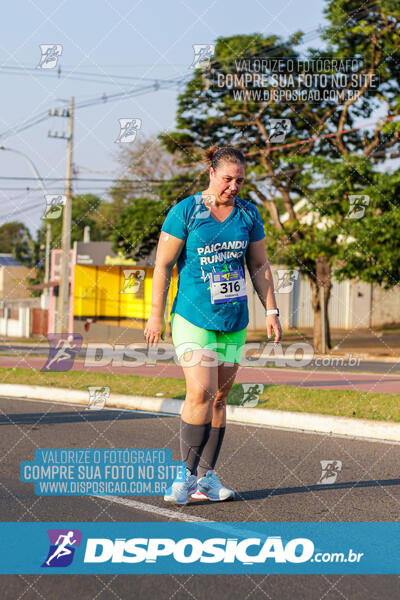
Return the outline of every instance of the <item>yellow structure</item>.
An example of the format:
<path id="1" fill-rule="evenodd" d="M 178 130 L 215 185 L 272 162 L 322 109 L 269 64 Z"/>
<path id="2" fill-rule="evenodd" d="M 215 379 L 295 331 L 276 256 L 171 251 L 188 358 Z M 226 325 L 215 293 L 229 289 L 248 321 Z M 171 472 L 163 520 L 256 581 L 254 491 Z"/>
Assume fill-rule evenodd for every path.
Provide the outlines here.
<path id="1" fill-rule="evenodd" d="M 81 318 L 93 318 L 112 321 L 127 319 L 139 320 L 138 326 L 142 327 L 142 322 L 148 319 L 151 309 L 152 282 L 154 267 L 142 267 L 112 266 L 108 265 L 100 266 L 76 264 L 74 268 L 73 295 L 73 307 L 74 317 Z M 178 274 L 176 268 L 172 272 L 167 304 L 168 314 L 169 314 L 177 289 Z M 133 271 L 133 277 L 126 276 Z M 130 326 L 135 327 L 135 323 L 131 321 Z"/>

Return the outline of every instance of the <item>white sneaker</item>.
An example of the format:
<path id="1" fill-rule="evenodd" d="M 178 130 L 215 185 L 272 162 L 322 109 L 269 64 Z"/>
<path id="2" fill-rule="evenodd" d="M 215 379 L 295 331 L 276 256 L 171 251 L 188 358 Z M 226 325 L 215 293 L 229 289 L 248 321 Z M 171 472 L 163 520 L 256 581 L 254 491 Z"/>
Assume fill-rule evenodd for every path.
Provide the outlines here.
<path id="1" fill-rule="evenodd" d="M 167 489 L 166 493 L 164 496 L 164 500 L 168 502 L 172 502 L 178 504 L 187 504 L 189 494 L 195 491 L 197 487 L 197 479 L 195 475 L 192 475 L 189 469 L 186 469 L 186 473 L 184 481 L 183 479 L 178 477 L 173 483 L 171 487 Z"/>
<path id="2" fill-rule="evenodd" d="M 235 492 L 223 486 L 220 481 L 214 470 L 209 470 L 204 477 L 200 478 L 197 482 L 197 491 L 192 494 L 192 498 L 197 500 L 202 499 L 207 499 L 211 501 L 222 501 L 235 497 Z"/>

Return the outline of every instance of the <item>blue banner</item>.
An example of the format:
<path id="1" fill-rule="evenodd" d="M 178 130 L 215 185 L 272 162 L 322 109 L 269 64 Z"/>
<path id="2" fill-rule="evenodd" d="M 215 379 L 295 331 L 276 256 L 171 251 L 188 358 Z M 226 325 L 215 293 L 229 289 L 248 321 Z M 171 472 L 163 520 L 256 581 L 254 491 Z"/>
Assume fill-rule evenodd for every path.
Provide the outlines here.
<path id="1" fill-rule="evenodd" d="M 261 523 L 257 522 L 239 523 L 182 523 L 126 522 L 28 523 L 0 523 L 1 557 L 0 574 L 264 574 L 400 574 L 400 523 Z"/>

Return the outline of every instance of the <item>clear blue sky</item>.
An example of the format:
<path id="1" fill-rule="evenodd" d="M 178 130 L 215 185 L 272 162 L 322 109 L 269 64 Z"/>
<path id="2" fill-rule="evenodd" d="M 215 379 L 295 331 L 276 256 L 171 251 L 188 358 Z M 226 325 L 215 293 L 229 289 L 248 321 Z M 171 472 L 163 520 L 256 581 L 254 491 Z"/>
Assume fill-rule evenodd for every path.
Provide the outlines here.
<path id="1" fill-rule="evenodd" d="M 167 79 L 184 76 L 193 58 L 192 44 L 212 43 L 219 36 L 259 33 L 280 35 L 284 38 L 300 29 L 308 33 L 324 23 L 323 11 L 326 1 L 320 0 L 283 0 L 279 2 L 267 0 L 230 1 L 215 0 L 195 1 L 117 0 L 77 1 L 22 0 L 8 3 L 2 17 L 0 44 L 1 109 L 0 114 L 0 133 L 55 106 L 63 106 L 58 100 L 75 96 L 77 102 L 90 98 L 125 91 L 144 84 L 139 81 L 122 82 L 120 76 Z M 115 141 L 119 132 L 118 118 L 133 117 L 142 119 L 140 134 L 145 136 L 174 128 L 177 92 L 176 87 L 77 110 L 75 124 L 74 163 L 81 168 L 80 177 L 112 177 L 118 166 L 115 159 L 118 147 Z M 66 141 L 47 138 L 48 131 L 67 131 L 67 119 L 50 118 L 29 129 L 0 139 L 0 144 L 26 153 L 35 163 L 43 177 L 65 177 Z M 0 179 L 0 224 L 13 220 L 22 220 L 35 233 L 43 213 L 44 199 L 40 191 L 3 190 L 10 187 L 39 186 L 35 181 L 26 183 Z M 62 44 L 63 52 L 59 61 L 62 71 L 60 79 L 51 71 L 44 72 L 35 69 L 40 59 L 39 44 Z M 0 151 L 0 177 L 29 177 L 33 174 L 23 159 L 9 152 Z M 89 187 L 88 182 L 74 186 L 77 193 Z M 76 80 L 63 76 L 63 71 L 75 71 Z M 97 81 L 88 81 L 83 72 L 90 72 Z M 18 68 L 20 74 L 11 73 L 9 67 Z M 94 187 L 93 191 L 105 195 Z"/>

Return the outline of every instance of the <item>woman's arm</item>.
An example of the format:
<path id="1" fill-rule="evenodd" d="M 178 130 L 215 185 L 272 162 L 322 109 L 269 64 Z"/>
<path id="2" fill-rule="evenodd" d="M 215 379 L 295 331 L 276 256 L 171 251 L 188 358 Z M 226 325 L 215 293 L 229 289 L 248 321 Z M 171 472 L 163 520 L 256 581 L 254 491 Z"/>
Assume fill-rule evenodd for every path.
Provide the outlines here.
<path id="1" fill-rule="evenodd" d="M 253 285 L 265 309 L 268 310 L 277 308 L 275 299 L 273 278 L 266 252 L 264 239 L 254 242 L 250 242 L 246 254 L 246 261 L 247 265 Z M 276 342 L 280 341 L 282 334 L 282 329 L 277 315 L 267 315 L 266 320 L 267 334 L 269 338 L 274 333 Z"/>
<path id="2" fill-rule="evenodd" d="M 171 272 L 183 248 L 185 241 L 164 232 L 161 233 L 158 245 L 152 283 L 152 307 L 150 316 L 144 331 L 144 335 L 148 344 L 152 345 L 157 344 L 160 338 L 164 340 L 165 327 L 164 312 L 167 295 L 170 283 Z"/>

